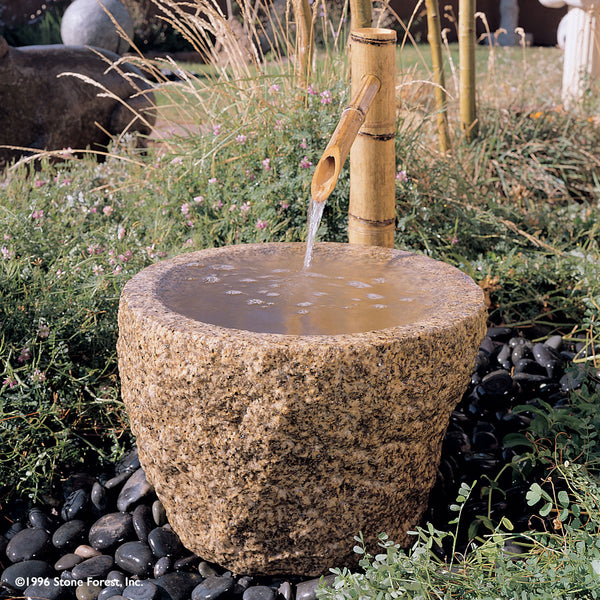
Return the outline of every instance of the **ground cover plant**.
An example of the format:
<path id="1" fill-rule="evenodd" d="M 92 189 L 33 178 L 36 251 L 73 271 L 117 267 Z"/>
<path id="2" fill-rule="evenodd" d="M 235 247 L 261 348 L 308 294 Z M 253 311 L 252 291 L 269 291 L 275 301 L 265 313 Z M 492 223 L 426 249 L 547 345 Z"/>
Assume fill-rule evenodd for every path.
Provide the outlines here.
<path id="1" fill-rule="evenodd" d="M 0 194 L 0 497 L 39 498 L 66 469 L 118 457 L 132 442 L 119 392 L 115 347 L 118 298 L 125 281 L 151 263 L 183 252 L 212 246 L 259 241 L 304 241 L 311 174 L 348 98 L 344 27 L 322 18 L 322 45 L 308 88 L 296 85 L 290 38 L 282 35 L 269 54 L 248 59 L 240 47 L 224 37 L 218 69 L 195 65 L 188 71 L 168 59 L 147 67 L 168 67 L 181 76 L 180 81 L 159 80 L 159 125 L 167 138 L 153 142 L 145 155 L 134 149 L 127 138 L 116 140 L 100 163 L 92 156 L 65 151 L 31 164 L 15 165 L 2 174 Z M 559 107 L 560 55 L 556 48 L 478 48 L 479 137 L 468 145 L 461 140 L 453 72 L 458 68 L 453 47 L 446 56 L 452 153 L 442 154 L 437 150 L 434 103 L 425 48 L 406 46 L 399 53 L 397 159 L 397 246 L 452 263 L 473 277 L 486 292 L 492 323 L 544 327 L 547 335 L 556 331 L 597 344 L 600 301 L 598 151 L 600 136 L 592 97 L 577 111 L 566 113 Z M 564 597 L 595 597 L 600 560 L 597 555 L 598 451 L 596 436 L 598 394 L 591 386 L 573 394 L 569 409 L 550 413 L 546 427 L 533 428 L 521 462 L 537 462 L 553 478 L 531 489 L 530 503 L 561 523 L 517 538 L 530 552 L 520 561 L 503 552 L 511 535 L 509 521 L 492 522 L 489 537 L 480 536 L 467 555 L 441 558 L 433 551 L 442 534 L 432 529 L 418 530 L 416 548 L 408 555 L 382 537 L 383 551 L 362 547 L 364 574 L 342 570 L 335 588 L 323 597 L 486 597 L 482 591 L 489 588 L 489 597 L 545 597 L 527 587 L 533 572 L 541 589 L 564 589 Z M 319 239 L 345 241 L 349 177 L 346 169 L 327 205 Z M 190 42 L 208 54 L 214 50 L 186 17 L 172 13 Z M 456 506 L 458 515 L 471 490 L 463 489 Z M 212 29 L 224 24 L 212 12 Z M 598 368 L 593 353 L 584 362 Z"/>

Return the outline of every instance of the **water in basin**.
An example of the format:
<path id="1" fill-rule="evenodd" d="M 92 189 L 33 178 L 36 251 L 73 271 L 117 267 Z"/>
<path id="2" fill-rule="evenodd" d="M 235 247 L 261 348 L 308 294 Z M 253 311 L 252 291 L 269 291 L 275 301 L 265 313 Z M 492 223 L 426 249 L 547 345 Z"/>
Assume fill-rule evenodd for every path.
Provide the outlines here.
<path id="1" fill-rule="evenodd" d="M 303 269 L 303 244 L 291 251 L 255 254 L 237 253 L 222 260 L 193 261 L 170 270 L 159 282 L 157 294 L 166 307 L 191 319 L 224 327 L 264 333 L 303 335 L 334 335 L 378 330 L 417 322 L 433 311 L 436 283 L 396 255 L 390 253 L 389 260 L 364 261 L 349 252 L 331 254 L 315 252 L 310 270 Z"/>

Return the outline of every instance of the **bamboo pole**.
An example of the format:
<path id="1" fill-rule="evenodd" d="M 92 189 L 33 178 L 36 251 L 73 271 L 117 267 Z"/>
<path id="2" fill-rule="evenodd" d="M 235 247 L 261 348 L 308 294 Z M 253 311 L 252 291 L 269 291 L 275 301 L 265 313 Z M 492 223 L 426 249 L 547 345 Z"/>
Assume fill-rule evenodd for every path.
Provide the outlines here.
<path id="1" fill-rule="evenodd" d="M 365 28 L 350 33 L 352 91 L 354 96 L 366 75 L 373 75 L 379 80 L 380 86 L 357 137 L 350 151 L 350 197 L 348 234 L 350 243 L 393 247 L 395 228 L 395 135 L 396 127 L 395 84 L 396 32 L 388 29 Z"/>
<path id="2" fill-rule="evenodd" d="M 295 18 L 297 34 L 296 42 L 297 48 L 297 55 L 296 78 L 298 86 L 302 88 L 306 88 L 310 80 L 311 65 L 314 48 L 314 42 L 311 13 L 308 0 L 293 0 L 293 6 Z"/>
<path id="3" fill-rule="evenodd" d="M 439 145 L 441 152 L 445 153 L 449 151 L 451 147 L 448 125 L 447 112 L 447 95 L 445 85 L 445 78 L 443 65 L 441 35 L 439 9 L 438 0 L 425 0 L 427 14 L 428 32 L 428 40 L 430 47 L 432 58 L 433 72 L 435 87 L 434 91 L 437 110 L 437 122 L 439 141 Z"/>
<path id="4" fill-rule="evenodd" d="M 459 46 L 460 76 L 460 113 L 461 127 L 466 138 L 470 143 L 477 135 L 478 126 L 476 108 L 475 61 L 475 0 L 459 0 L 459 34 L 458 38 Z"/>
<path id="5" fill-rule="evenodd" d="M 350 0 L 351 31 L 362 28 L 368 28 L 372 27 L 372 0 Z"/>

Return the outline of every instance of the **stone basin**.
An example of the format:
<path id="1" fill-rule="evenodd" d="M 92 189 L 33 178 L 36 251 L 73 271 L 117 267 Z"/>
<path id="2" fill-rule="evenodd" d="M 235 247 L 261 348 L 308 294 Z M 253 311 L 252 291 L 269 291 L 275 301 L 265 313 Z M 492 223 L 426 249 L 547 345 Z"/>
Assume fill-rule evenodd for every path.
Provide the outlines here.
<path id="1" fill-rule="evenodd" d="M 172 308 L 173 282 L 182 280 L 183 267 L 226 265 L 239 259 L 265 265 L 276 255 L 289 256 L 291 264 L 304 254 L 305 244 L 243 244 L 189 253 L 150 266 L 131 279 L 123 289 L 119 311 L 118 355 L 123 398 L 138 445 L 141 463 L 165 508 L 171 524 L 189 550 L 236 573 L 318 575 L 353 562 L 353 537 L 360 532 L 372 543 L 381 531 L 404 546 L 412 542 L 407 532 L 418 523 L 426 507 L 439 462 L 442 439 L 452 412 L 468 385 L 478 346 L 485 335 L 486 313 L 482 291 L 468 276 L 451 266 L 426 257 L 392 249 L 341 244 L 316 244 L 314 256 L 316 270 L 320 260 L 358 261 L 365 265 L 360 279 L 366 281 L 375 268 L 408 269 L 424 295 L 426 309 L 413 320 L 376 330 L 329 334 L 295 334 L 251 331 L 198 320 Z"/>

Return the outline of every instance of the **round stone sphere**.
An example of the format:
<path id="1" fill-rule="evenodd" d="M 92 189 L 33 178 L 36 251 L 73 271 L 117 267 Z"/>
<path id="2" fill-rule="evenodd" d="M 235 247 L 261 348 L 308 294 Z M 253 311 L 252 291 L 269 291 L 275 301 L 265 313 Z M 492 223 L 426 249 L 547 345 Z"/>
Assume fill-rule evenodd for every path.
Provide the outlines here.
<path id="1" fill-rule="evenodd" d="M 120 35 L 118 27 L 124 32 L 129 39 L 133 39 L 133 22 L 126 8 L 118 0 L 74 0 L 64 13 L 61 25 L 61 37 L 65 45 L 81 45 L 98 47 L 121 55 L 128 50 L 130 44 Z"/>

